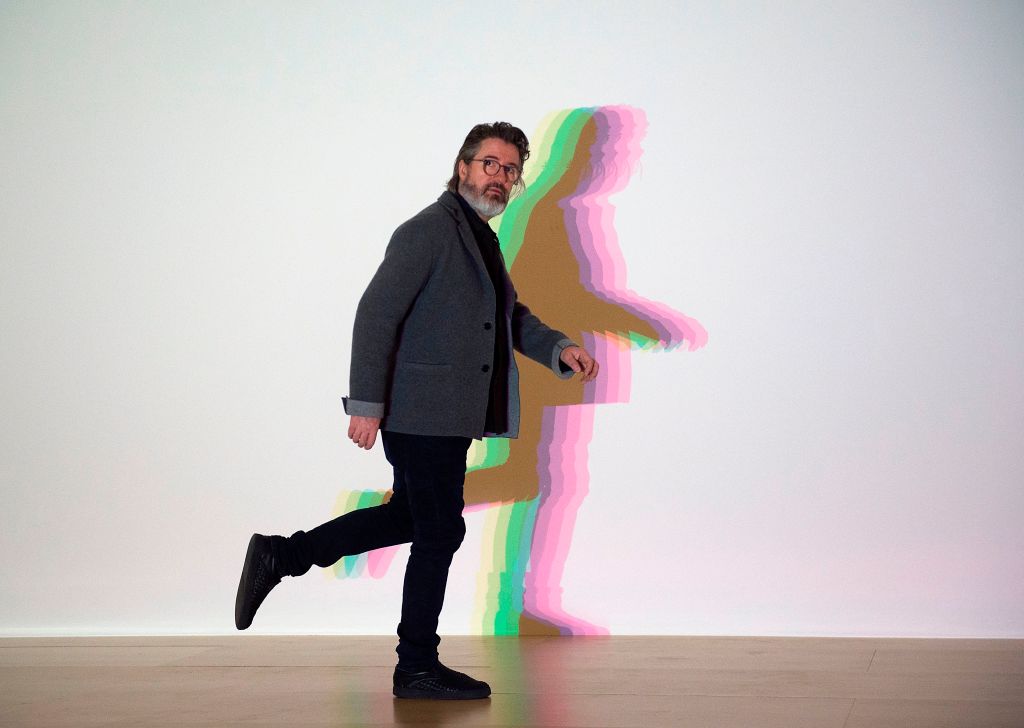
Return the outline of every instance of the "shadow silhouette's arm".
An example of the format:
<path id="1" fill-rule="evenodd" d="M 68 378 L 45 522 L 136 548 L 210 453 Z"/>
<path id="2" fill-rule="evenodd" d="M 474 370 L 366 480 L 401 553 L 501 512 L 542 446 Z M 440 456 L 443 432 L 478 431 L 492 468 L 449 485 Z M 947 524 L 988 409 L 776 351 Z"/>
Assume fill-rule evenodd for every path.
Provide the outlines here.
<path id="1" fill-rule="evenodd" d="M 612 300 L 592 293 L 579 309 L 582 313 L 579 330 L 613 334 L 625 339 L 635 340 L 637 335 L 647 339 L 651 344 L 670 349 L 688 342 L 690 351 L 702 347 L 707 339 L 706 331 L 698 322 L 662 304 L 656 304 L 634 296 L 629 300 Z"/>

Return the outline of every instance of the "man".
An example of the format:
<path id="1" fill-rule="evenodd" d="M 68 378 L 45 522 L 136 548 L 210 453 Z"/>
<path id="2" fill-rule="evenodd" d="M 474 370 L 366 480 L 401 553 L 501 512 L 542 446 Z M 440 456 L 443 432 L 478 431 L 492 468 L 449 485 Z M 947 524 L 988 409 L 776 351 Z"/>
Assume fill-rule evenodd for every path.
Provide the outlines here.
<path id="1" fill-rule="evenodd" d="M 513 348 L 567 379 L 577 372 L 585 382 L 595 378 L 599 367 L 589 353 L 543 323 L 519 302 L 488 220 L 503 211 L 512 192 L 522 189 L 522 165 L 530 153 L 524 132 L 506 122 L 474 126 L 459 151 L 447 190 L 438 200 L 395 230 L 380 266 L 358 304 L 354 328 L 349 397 L 343 398 L 352 442 L 370 450 L 380 432 L 386 457 L 394 470 L 393 494 L 388 504 L 351 511 L 308 532 L 298 531 L 290 537 L 253 535 L 246 554 L 235 605 L 236 628 L 247 629 L 262 601 L 283 576 L 303 575 L 313 564 L 326 568 L 344 556 L 411 541 L 405 576 L 393 692 L 399 698 L 471 699 L 489 696 L 489 685 L 443 666 L 439 660 L 437 627 L 451 561 L 465 534 L 463 490 L 467 452 L 472 440 L 486 436 L 517 437 L 519 420 L 518 373 Z"/>

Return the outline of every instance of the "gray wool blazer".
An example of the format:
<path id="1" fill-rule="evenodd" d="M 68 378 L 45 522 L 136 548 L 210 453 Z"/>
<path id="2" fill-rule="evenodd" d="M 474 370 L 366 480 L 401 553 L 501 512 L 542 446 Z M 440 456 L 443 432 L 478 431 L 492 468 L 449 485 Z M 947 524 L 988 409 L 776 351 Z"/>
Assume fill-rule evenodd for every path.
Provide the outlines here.
<path id="1" fill-rule="evenodd" d="M 439 199 L 395 230 L 379 267 L 357 306 L 353 335 L 349 396 L 343 398 L 346 414 L 382 418 L 381 429 L 402 433 L 479 438 L 483 436 L 496 334 L 506 336 L 511 348 L 551 369 L 559 378 L 570 378 L 573 372 L 559 359 L 562 350 L 573 342 L 563 333 L 545 326 L 518 298 L 510 278 L 505 270 L 506 306 L 504 321 L 494 322 L 495 294 L 471 228 L 455 195 L 446 191 Z M 514 356 L 509 356 L 508 432 L 493 435 L 516 438 L 519 427 L 518 372 Z"/>

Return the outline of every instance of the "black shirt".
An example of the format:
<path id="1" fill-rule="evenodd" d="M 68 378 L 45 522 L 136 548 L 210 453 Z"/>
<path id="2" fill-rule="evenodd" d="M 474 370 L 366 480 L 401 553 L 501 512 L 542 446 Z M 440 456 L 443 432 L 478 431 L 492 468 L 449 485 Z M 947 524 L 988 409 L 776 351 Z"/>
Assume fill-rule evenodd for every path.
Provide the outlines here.
<path id="1" fill-rule="evenodd" d="M 484 433 L 499 434 L 508 431 L 508 373 L 510 356 L 505 311 L 506 306 L 504 277 L 506 272 L 497 236 L 460 194 L 456 194 L 471 228 L 494 290 L 496 307 L 493 322 L 483 322 L 483 326 L 492 325 L 495 335 L 494 358 L 490 365 L 491 379 Z"/>

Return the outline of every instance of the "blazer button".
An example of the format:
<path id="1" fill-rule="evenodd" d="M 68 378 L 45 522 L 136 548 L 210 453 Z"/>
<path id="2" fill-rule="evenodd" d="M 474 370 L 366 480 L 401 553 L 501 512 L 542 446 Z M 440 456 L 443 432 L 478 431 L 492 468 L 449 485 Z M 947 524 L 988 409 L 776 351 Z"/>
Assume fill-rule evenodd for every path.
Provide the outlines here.
<path id="1" fill-rule="evenodd" d="M 484 324 L 484 328 L 485 330 L 489 330 L 492 328 L 492 324 L 489 322 L 485 322 Z"/>
<path id="2" fill-rule="evenodd" d="M 485 364 L 481 367 L 481 371 L 485 373 L 489 371 L 490 367 L 490 366 Z"/>

